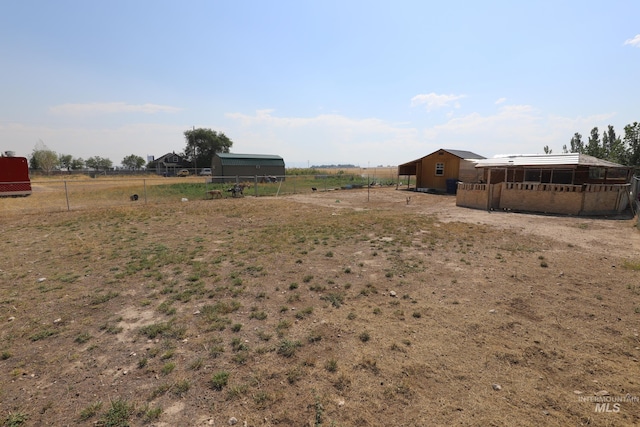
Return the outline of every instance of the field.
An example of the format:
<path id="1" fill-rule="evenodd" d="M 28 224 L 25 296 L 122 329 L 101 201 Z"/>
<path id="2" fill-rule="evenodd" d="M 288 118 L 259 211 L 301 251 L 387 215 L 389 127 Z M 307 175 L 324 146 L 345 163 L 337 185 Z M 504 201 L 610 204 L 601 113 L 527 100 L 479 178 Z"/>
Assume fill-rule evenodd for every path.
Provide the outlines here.
<path id="1" fill-rule="evenodd" d="M 236 421 L 238 426 L 416 426 L 433 425 L 524 426 L 615 426 L 640 424 L 640 237 L 633 219 L 595 219 L 478 211 L 456 207 L 454 197 L 398 191 L 393 186 L 370 189 L 306 192 L 280 197 L 253 197 L 123 204 L 95 209 L 88 203 L 70 212 L 47 208 L 43 191 L 8 203 L 38 203 L 38 210 L 4 209 L 1 216 L 3 252 L 0 268 L 0 426 L 226 426 Z"/>
<path id="2" fill-rule="evenodd" d="M 224 197 L 231 197 L 230 188 L 234 183 L 234 178 L 222 183 L 218 177 L 211 178 L 194 176 L 165 178 L 152 174 L 136 176 L 99 176 L 92 178 L 84 174 L 37 176 L 30 180 L 34 197 L 20 198 L 0 198 L 0 215 L 7 213 L 40 213 L 81 210 L 89 208 L 126 206 L 130 204 L 132 195 L 137 195 L 140 204 L 161 204 L 183 200 L 204 200 L 212 198 L 206 192 L 218 189 Z M 395 186 L 400 184 L 406 189 L 407 179 L 398 181 L 395 168 L 380 168 L 362 169 L 353 169 L 303 169 L 298 172 L 313 174 L 289 174 L 277 177 L 275 182 L 265 182 L 261 176 L 246 176 L 236 177 L 238 183 L 243 184 L 245 195 L 258 197 L 310 193 L 314 189 L 318 191 L 328 191 L 345 187 L 365 187 L 369 184 L 379 186 Z"/>

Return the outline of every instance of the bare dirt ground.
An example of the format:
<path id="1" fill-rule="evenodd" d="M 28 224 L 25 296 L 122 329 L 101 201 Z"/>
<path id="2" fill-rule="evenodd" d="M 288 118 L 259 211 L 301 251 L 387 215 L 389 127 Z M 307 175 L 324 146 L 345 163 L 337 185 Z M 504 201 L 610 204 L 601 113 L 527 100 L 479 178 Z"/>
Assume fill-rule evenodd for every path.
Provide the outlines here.
<path id="1" fill-rule="evenodd" d="M 455 207 L 455 198 L 377 188 L 366 190 L 316 192 L 277 198 L 244 198 L 32 215 L 3 216 L 0 234 L 4 247 L 0 270 L 0 425 L 200 426 L 237 424 L 250 426 L 597 425 L 640 425 L 640 233 L 631 219 L 596 219 L 479 211 Z"/>
<path id="2" fill-rule="evenodd" d="M 481 224 L 535 236 L 558 239 L 569 244 L 579 246 L 584 250 L 594 250 L 600 253 L 614 253 L 618 256 L 629 256 L 640 253 L 640 239 L 637 235 L 629 234 L 629 228 L 635 224 L 625 215 L 615 218 L 555 216 L 535 214 L 477 210 L 457 207 L 453 196 L 433 195 L 387 189 L 375 189 L 367 195 L 366 190 L 362 193 L 339 192 L 340 197 L 334 198 L 335 192 L 328 192 L 310 195 L 306 194 L 293 196 L 296 201 L 335 208 L 368 209 L 400 209 L 420 215 L 436 215 L 440 222 L 465 222 L 473 224 Z M 407 197 L 411 198 L 407 204 Z"/>

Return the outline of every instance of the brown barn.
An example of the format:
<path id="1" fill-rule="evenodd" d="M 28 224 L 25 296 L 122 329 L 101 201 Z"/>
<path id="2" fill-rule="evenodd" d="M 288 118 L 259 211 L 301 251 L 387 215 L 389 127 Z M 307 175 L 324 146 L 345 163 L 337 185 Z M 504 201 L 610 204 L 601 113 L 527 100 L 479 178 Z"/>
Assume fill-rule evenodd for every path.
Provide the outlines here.
<path id="1" fill-rule="evenodd" d="M 424 157 L 398 166 L 398 176 L 416 176 L 416 191 L 429 192 L 446 192 L 452 194 L 456 193 L 457 181 L 476 181 L 479 172 L 475 167 L 475 160 L 484 159 L 484 157 L 469 151 L 445 149 L 440 149 Z"/>

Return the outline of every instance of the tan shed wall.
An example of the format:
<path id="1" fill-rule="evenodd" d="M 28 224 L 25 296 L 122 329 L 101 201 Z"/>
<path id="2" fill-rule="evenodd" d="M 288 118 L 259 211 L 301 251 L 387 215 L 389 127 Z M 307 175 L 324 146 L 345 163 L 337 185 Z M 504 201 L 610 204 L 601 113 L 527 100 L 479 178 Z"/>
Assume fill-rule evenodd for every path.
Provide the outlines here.
<path id="1" fill-rule="evenodd" d="M 487 184 L 459 183 L 457 188 L 456 203 L 457 206 L 479 209 L 487 209 Z"/>
<path id="2" fill-rule="evenodd" d="M 577 215 L 581 213 L 582 209 L 582 192 L 575 192 L 545 191 L 540 188 L 540 184 L 530 185 L 507 184 L 507 188 L 503 188 L 500 203 L 500 209 L 506 209 L 536 212 Z"/>
<path id="3" fill-rule="evenodd" d="M 446 179 L 458 179 L 460 164 L 460 158 L 445 151 L 440 156 L 439 151 L 422 159 L 417 170 L 417 187 L 434 189 L 446 191 Z M 436 176 L 435 169 L 437 163 L 444 163 L 444 176 Z"/>
<path id="4" fill-rule="evenodd" d="M 490 192 L 492 196 L 492 207 L 497 209 L 573 215 L 599 215 L 619 213 L 625 210 L 629 204 L 626 194 L 629 185 L 605 185 L 597 184 L 583 186 L 554 184 L 502 183 L 494 185 L 459 183 L 456 199 L 457 206 L 481 209 L 486 209 Z"/>

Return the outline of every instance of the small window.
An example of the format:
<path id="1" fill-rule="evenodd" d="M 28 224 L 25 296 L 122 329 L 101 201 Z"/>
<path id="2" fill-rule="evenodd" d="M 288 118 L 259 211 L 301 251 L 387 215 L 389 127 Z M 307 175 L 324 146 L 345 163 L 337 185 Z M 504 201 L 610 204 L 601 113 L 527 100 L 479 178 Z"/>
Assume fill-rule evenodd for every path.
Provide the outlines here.
<path id="1" fill-rule="evenodd" d="M 607 172 L 607 180 L 626 180 L 627 174 L 627 169 L 619 168 L 609 168 Z"/>
<path id="2" fill-rule="evenodd" d="M 435 175 L 438 176 L 443 176 L 444 174 L 444 163 L 436 163 L 435 170 Z"/>
<path id="3" fill-rule="evenodd" d="M 595 167 L 590 167 L 589 170 L 589 178 L 595 180 L 604 179 L 605 175 L 605 168 Z"/>
<path id="4" fill-rule="evenodd" d="M 172 163 L 178 163 L 179 161 L 179 160 L 178 156 L 174 156 L 173 159 Z"/>
<path id="5" fill-rule="evenodd" d="M 563 184 L 572 184 L 573 180 L 573 171 L 571 170 L 553 170 L 552 181 L 552 183 Z"/>

